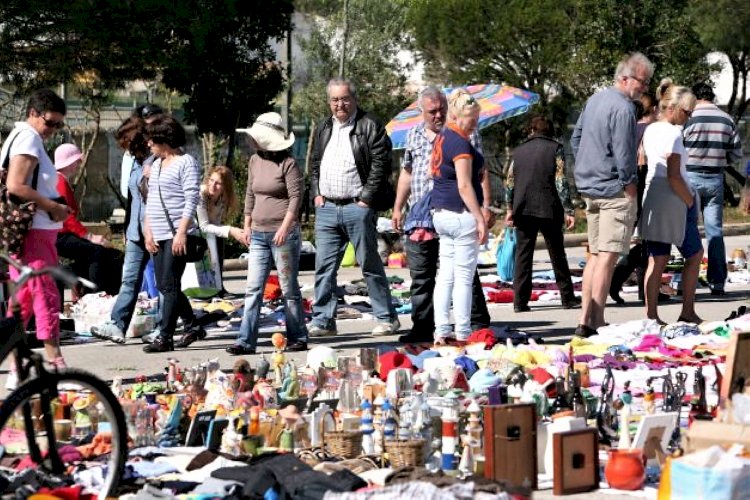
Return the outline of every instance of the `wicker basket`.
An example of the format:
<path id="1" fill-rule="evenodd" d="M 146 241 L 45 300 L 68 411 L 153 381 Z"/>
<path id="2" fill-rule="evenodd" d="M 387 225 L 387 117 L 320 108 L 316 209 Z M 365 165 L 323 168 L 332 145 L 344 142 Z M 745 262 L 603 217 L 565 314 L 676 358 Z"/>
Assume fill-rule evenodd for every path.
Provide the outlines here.
<path id="1" fill-rule="evenodd" d="M 411 466 L 416 467 L 424 465 L 424 450 L 425 440 L 419 439 L 413 440 L 393 440 L 385 441 L 385 451 L 387 452 L 391 467 L 396 467 Z"/>
<path id="2" fill-rule="evenodd" d="M 324 440 L 325 446 L 333 455 L 348 459 L 360 456 L 362 452 L 362 431 L 329 431 L 324 433 Z"/>

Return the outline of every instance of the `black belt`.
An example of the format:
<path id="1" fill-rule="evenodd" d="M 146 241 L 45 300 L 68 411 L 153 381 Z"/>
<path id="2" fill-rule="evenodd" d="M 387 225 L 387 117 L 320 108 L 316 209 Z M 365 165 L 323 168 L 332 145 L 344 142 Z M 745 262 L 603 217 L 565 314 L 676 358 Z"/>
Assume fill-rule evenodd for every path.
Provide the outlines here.
<path id="1" fill-rule="evenodd" d="M 335 199 L 325 198 L 325 201 L 329 201 L 334 204 L 340 206 L 346 205 L 358 202 L 358 198 L 351 198 Z"/>
<path id="2" fill-rule="evenodd" d="M 723 174 L 724 170 L 724 167 L 686 167 L 686 170 L 689 172 L 709 174 L 713 174 L 718 175 Z"/>

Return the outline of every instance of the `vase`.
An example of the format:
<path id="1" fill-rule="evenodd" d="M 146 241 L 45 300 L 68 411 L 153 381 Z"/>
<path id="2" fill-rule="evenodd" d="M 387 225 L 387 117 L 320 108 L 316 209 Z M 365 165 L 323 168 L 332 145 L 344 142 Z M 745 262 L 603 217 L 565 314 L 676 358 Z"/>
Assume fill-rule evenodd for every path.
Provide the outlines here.
<path id="1" fill-rule="evenodd" d="M 645 467 L 646 459 L 641 449 L 626 449 L 624 450 L 609 450 L 609 458 L 604 473 L 606 480 L 611 488 L 626 490 L 637 490 L 641 489 L 645 480 Z"/>

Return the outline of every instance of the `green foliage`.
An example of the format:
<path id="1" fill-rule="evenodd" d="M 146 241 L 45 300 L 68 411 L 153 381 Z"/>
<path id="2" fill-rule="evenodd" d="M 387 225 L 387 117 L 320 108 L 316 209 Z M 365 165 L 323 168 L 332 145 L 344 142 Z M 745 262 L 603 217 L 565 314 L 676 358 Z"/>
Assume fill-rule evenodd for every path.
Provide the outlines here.
<path id="1" fill-rule="evenodd" d="M 743 0 L 717 0 L 710 2 L 703 0 L 691 0 L 690 5 L 690 11 L 695 21 L 695 28 L 707 49 L 724 53 L 729 60 L 732 69 L 733 83 L 732 93 L 727 107 L 729 112 L 734 114 L 735 119 L 739 119 L 744 113 L 750 103 L 746 93 L 748 73 L 750 72 L 750 33 L 748 29 L 750 22 L 750 3 Z"/>
<path id="2" fill-rule="evenodd" d="M 259 3 L 242 0 L 181 0 L 177 2 L 162 2 L 154 0 L 68 0 L 58 4 L 37 0 L 9 0 L 0 3 L 0 77 L 23 93 L 35 88 L 73 83 L 88 107 L 96 108 L 109 99 L 113 90 L 122 88 L 127 82 L 140 79 L 152 80 L 160 76 L 164 87 L 188 96 L 184 106 L 187 121 L 196 124 L 199 133 L 212 133 L 232 137 L 235 128 L 249 125 L 256 115 L 271 108 L 270 103 L 283 87 L 282 69 L 276 60 L 269 40 L 280 40 L 291 28 L 292 0 L 265 0 L 261 9 Z"/>
<path id="3" fill-rule="evenodd" d="M 689 0 L 675 0 L 667 4 L 662 0 L 644 0 L 637 2 L 622 2 L 615 0 L 573 0 L 570 12 L 572 37 L 575 42 L 563 78 L 575 95 L 583 99 L 595 88 L 612 81 L 616 65 L 625 54 L 636 51 L 644 53 L 655 64 L 654 85 L 663 77 L 670 77 L 677 83 L 690 86 L 697 81 L 706 79 L 711 69 L 705 58 L 707 52 L 696 31 L 694 19 L 688 8 Z"/>
<path id="4" fill-rule="evenodd" d="M 348 31 L 346 47 L 342 47 L 344 19 L 343 2 L 301 2 L 300 8 L 311 26 L 309 37 L 298 40 L 305 55 L 306 66 L 298 72 L 293 99 L 292 112 L 295 117 L 316 120 L 323 118 L 330 114 L 325 95 L 325 86 L 330 79 L 338 75 L 341 52 L 345 50 L 345 77 L 351 79 L 357 87 L 360 106 L 386 122 L 408 104 L 413 97 L 405 91 L 406 74 L 410 66 L 398 60 L 398 53 L 406 45 L 405 16 L 407 9 L 407 0 L 349 0 L 347 15 Z M 324 19 L 320 13 L 329 13 Z"/>
<path id="5" fill-rule="evenodd" d="M 283 86 L 282 67 L 277 63 L 269 39 L 281 40 L 291 26 L 292 3 L 288 0 L 266 0 L 261 10 L 255 2 L 239 0 L 184 0 L 174 5 L 174 17 L 171 21 L 172 28 L 163 41 L 165 51 L 162 63 L 163 81 L 167 87 L 189 96 L 184 105 L 187 121 L 197 124 L 199 134 L 214 133 L 227 136 L 233 135 L 235 128 L 248 126 L 257 114 L 270 110 L 271 103 Z"/>

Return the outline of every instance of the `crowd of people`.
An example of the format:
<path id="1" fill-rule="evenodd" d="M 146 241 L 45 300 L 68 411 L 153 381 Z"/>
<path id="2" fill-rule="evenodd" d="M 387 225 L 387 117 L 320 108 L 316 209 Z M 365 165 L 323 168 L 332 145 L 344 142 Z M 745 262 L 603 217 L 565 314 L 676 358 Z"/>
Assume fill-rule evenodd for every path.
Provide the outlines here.
<path id="1" fill-rule="evenodd" d="M 478 253 L 494 223 L 490 184 L 478 130 L 480 105 L 469 92 L 460 89 L 447 96 L 437 87 L 424 88 L 417 99 L 423 121 L 409 132 L 396 188 L 391 179 L 392 146 L 383 124 L 359 106 L 355 84 L 346 79 L 329 81 L 326 96 L 331 115 L 315 129 L 309 175 L 315 218 L 315 283 L 311 322 L 306 324 L 298 278 L 301 243 L 300 220 L 306 178 L 289 150 L 296 140 L 277 113 L 263 113 L 245 133 L 255 153 L 249 159 L 242 228 L 227 225 L 240 206 L 231 169 L 219 165 L 204 173 L 199 161 L 185 151 L 186 131 L 176 119 L 153 104 L 137 107 L 118 129 L 115 138 L 124 151 L 122 191 L 127 200 L 124 255 L 81 225 L 70 182 L 82 160 L 79 148 L 65 143 L 56 150 L 54 164 L 45 151 L 43 142 L 64 125 L 65 102 L 48 89 L 35 92 L 28 101 L 26 121 L 18 123 L 4 144 L 0 158 L 9 158 L 8 190 L 21 199 L 36 202 L 38 210 L 18 258 L 32 267 L 57 264 L 60 256 L 87 263 L 73 268 L 108 289 L 106 262 L 122 259 L 122 275 L 111 292 L 118 295 L 109 321 L 91 328 L 94 336 L 123 344 L 147 264 L 152 258 L 160 298 L 157 328 L 146 337 L 145 353 L 164 352 L 186 347 L 206 336 L 180 286 L 193 237 L 202 234 L 218 238 L 212 257 L 220 290 L 224 239 L 232 238 L 248 248 L 247 286 L 241 326 L 236 342 L 225 350 L 234 356 L 255 354 L 264 290 L 273 263 L 276 267 L 285 303 L 287 350 L 305 351 L 310 338 L 336 335 L 337 275 L 345 248 L 350 242 L 363 275 L 376 323 L 372 335 L 391 335 L 401 330 L 377 243 L 376 213 L 391 209 L 393 228 L 403 234 L 411 280 L 412 328 L 398 339 L 402 342 L 464 343 L 473 331 L 490 325 L 490 319 L 477 270 Z M 575 295 L 562 234 L 575 223 L 564 150 L 548 117 L 534 114 L 528 122 L 528 137 L 515 149 L 506 184 L 507 224 L 518 232 L 514 286 L 514 312 L 530 311 L 532 256 L 539 231 L 547 244 L 563 308 L 582 308 L 575 335 L 587 338 L 606 323 L 605 306 L 618 260 L 625 254 L 637 255 L 641 265 L 646 317 L 662 322 L 658 310 L 661 276 L 674 244 L 684 258 L 681 321 L 701 322 L 693 304 L 703 250 L 697 225 L 702 210 L 708 241 L 708 279 L 712 294 L 724 294 L 726 259 L 722 235 L 723 169 L 742 155 L 737 129 L 731 118 L 714 104 L 712 88 L 703 82 L 690 89 L 663 79 L 654 98 L 647 93 L 655 67 L 642 53 L 626 56 L 617 67 L 613 85 L 589 97 L 571 137 L 576 187 L 586 205 L 589 257 L 584 270 L 581 299 Z M 19 296 L 25 320 L 35 315 L 37 332 L 51 364 L 64 366 L 59 340 L 60 293 L 47 276 L 31 280 Z M 175 342 L 178 317 L 182 319 L 183 335 Z M 635 231 L 639 250 L 630 249 Z"/>

